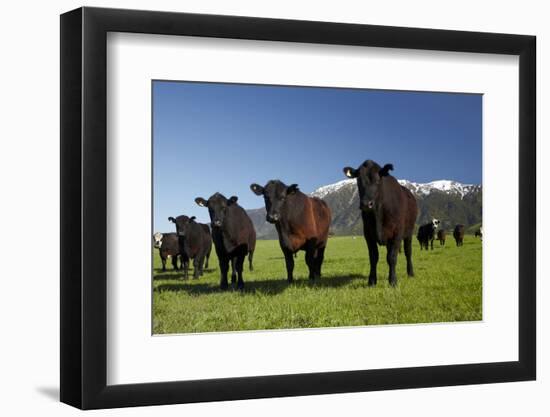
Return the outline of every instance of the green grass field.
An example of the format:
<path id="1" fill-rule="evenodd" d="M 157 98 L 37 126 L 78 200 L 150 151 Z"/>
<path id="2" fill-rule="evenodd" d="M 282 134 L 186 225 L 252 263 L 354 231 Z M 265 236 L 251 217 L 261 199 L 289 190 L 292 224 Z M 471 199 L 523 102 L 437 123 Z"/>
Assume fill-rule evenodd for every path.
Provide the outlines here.
<path id="1" fill-rule="evenodd" d="M 477 321 L 482 319 L 482 243 L 472 236 L 466 236 L 462 247 L 457 248 L 451 236 L 443 249 L 436 240 L 433 251 L 420 251 L 417 241 L 413 242 L 413 261 L 416 275 L 413 279 L 406 276 L 405 259 L 403 252 L 398 257 L 398 288 L 391 288 L 387 281 L 386 249 L 381 248 L 378 270 L 378 286 L 367 287 L 369 264 L 366 243 L 362 237 L 334 237 L 329 239 L 324 261 L 321 281 L 310 283 L 303 252 L 299 252 L 295 269 L 295 283 L 288 285 L 284 260 L 278 241 L 258 240 L 254 260 L 254 272 L 249 272 L 246 260 L 244 274 L 245 288 L 243 292 L 236 290 L 220 291 L 219 286 L 219 270 L 214 248 L 206 274 L 196 280 L 183 281 L 181 272 L 172 270 L 171 263 L 167 262 L 167 271 L 162 273 L 158 250 L 154 250 L 153 333 L 159 334 L 326 327 L 464 321 Z"/>

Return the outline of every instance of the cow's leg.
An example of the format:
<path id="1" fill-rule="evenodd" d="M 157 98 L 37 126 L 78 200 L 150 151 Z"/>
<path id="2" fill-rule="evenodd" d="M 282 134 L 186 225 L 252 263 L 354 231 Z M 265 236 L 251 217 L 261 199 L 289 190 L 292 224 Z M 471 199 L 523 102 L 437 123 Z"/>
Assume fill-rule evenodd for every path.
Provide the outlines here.
<path id="1" fill-rule="evenodd" d="M 413 277 L 414 275 L 414 271 L 412 261 L 412 238 L 405 238 L 404 241 L 404 249 L 406 258 L 407 268 L 407 273 L 409 277 Z"/>
<path id="2" fill-rule="evenodd" d="M 204 265 L 205 261 L 206 253 L 201 253 L 201 254 L 199 257 L 198 264 L 199 276 L 203 276 L 204 272 Z"/>
<path id="3" fill-rule="evenodd" d="M 161 257 L 162 267 L 162 272 L 165 272 L 166 270 L 166 259 L 165 257 Z"/>
<path id="4" fill-rule="evenodd" d="M 248 255 L 249 269 L 251 271 L 253 271 L 253 257 L 254 251 L 249 251 Z"/>
<path id="5" fill-rule="evenodd" d="M 288 282 L 290 283 L 294 280 L 293 279 L 294 259 L 293 254 L 290 250 L 284 250 L 285 262 L 286 263 L 287 277 Z"/>
<path id="6" fill-rule="evenodd" d="M 397 285 L 396 267 L 398 250 L 399 246 L 399 239 L 388 240 L 387 245 L 387 261 L 389 268 L 389 284 L 394 287 Z"/>
<path id="7" fill-rule="evenodd" d="M 367 239 L 367 244 L 369 253 L 370 271 L 368 281 L 368 286 L 375 286 L 377 283 L 377 265 L 379 257 L 378 246 L 377 241 L 373 239 Z"/>
<path id="8" fill-rule="evenodd" d="M 197 254 L 193 260 L 193 264 L 194 270 L 193 275 L 193 279 L 198 279 L 201 273 L 200 270 L 202 262 L 203 261 L 202 256 L 198 255 Z"/>
<path id="9" fill-rule="evenodd" d="M 204 269 L 208 269 L 209 258 L 211 253 L 211 247 L 207 252 L 205 257 L 204 268 Z"/>
<path id="10" fill-rule="evenodd" d="M 219 263 L 221 276 L 220 281 L 220 287 L 223 291 L 224 290 L 228 288 L 228 280 L 227 276 L 229 267 L 229 259 L 227 256 L 223 256 L 219 258 Z"/>
<path id="11" fill-rule="evenodd" d="M 183 279 L 186 280 L 188 279 L 189 261 L 189 258 L 186 256 L 184 257 L 183 258 Z"/>
<path id="12" fill-rule="evenodd" d="M 321 248 L 317 249 L 317 255 L 315 259 L 315 268 L 316 278 L 320 278 L 321 276 L 321 271 L 322 265 L 324 258 L 325 246 Z"/>
<path id="13" fill-rule="evenodd" d="M 236 265 L 237 261 L 237 257 L 232 257 L 231 260 L 231 270 L 232 268 L 231 277 L 231 283 L 233 286 L 236 282 L 237 276 Z"/>
<path id="14" fill-rule="evenodd" d="M 237 287 L 240 291 L 244 288 L 243 273 L 243 268 L 244 260 L 246 256 L 246 253 L 242 253 L 244 254 L 238 256 L 236 259 L 235 265 L 237 273 L 238 278 L 237 279 Z"/>
<path id="15" fill-rule="evenodd" d="M 308 267 L 309 273 L 309 279 L 314 281 L 315 277 L 315 249 L 311 247 L 307 247 L 306 250 L 305 260 Z"/>
<path id="16" fill-rule="evenodd" d="M 178 266 L 177 262 L 178 256 L 176 255 L 177 256 L 172 256 L 172 265 L 174 270 L 178 270 Z"/>

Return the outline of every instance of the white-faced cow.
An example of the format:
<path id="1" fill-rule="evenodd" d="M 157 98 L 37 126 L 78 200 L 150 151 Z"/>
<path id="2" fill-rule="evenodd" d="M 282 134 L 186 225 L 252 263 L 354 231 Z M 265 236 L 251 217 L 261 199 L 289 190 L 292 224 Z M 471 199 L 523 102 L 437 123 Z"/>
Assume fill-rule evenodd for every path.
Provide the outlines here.
<path id="1" fill-rule="evenodd" d="M 278 234 L 280 245 L 285 258 L 288 282 L 293 282 L 294 254 L 301 249 L 306 252 L 305 260 L 309 270 L 309 278 L 313 280 L 321 277 L 321 269 L 328 237 L 331 220 L 331 211 L 327 204 L 319 198 L 307 196 L 299 190 L 296 183 L 289 186 L 278 180 L 271 180 L 263 187 L 257 184 L 253 184 L 249 187 L 257 196 L 263 196 L 267 213 L 266 220 L 275 225 Z"/>
<path id="2" fill-rule="evenodd" d="M 367 160 L 356 169 L 349 167 L 343 169 L 345 175 L 349 178 L 356 178 L 360 200 L 360 207 L 364 228 L 364 236 L 368 247 L 370 263 L 369 285 L 374 286 L 377 282 L 378 244 L 386 246 L 387 250 L 387 262 L 389 266 L 389 282 L 391 286 L 397 285 L 396 266 L 398 253 L 403 239 L 405 255 L 407 262 L 407 273 L 410 277 L 414 276 L 412 257 L 412 239 L 418 210 L 416 201 L 412 193 L 407 189 L 399 184 L 393 176 L 389 175 L 389 171 L 393 169 L 393 165 L 387 164 L 382 167 L 372 160 Z"/>
<path id="3" fill-rule="evenodd" d="M 479 237 L 482 242 L 483 239 L 483 230 L 481 226 L 475 233 L 475 237 Z"/>
<path id="4" fill-rule="evenodd" d="M 195 222 L 195 216 L 190 217 L 182 215 L 175 218 L 169 216 L 168 220 L 175 223 L 178 239 L 179 248 L 182 259 L 184 275 L 184 279 L 188 279 L 189 262 L 192 258 L 194 270 L 193 278 L 196 279 L 203 274 L 203 268 L 208 268 L 208 260 L 211 252 L 212 244 L 212 239 L 208 225 Z"/>
<path id="5" fill-rule="evenodd" d="M 457 247 L 463 245 L 464 236 L 465 232 L 465 226 L 461 224 L 457 224 L 459 225 L 456 225 L 453 232 L 453 236 L 455 240 L 456 244 Z"/>
<path id="6" fill-rule="evenodd" d="M 230 262 L 232 267 L 231 281 L 233 285 L 237 280 L 237 288 L 244 289 L 243 272 L 244 259 L 248 255 L 250 270 L 253 270 L 252 262 L 256 241 L 256 233 L 251 220 L 245 210 L 237 202 L 239 197 L 233 196 L 228 199 L 220 193 L 216 193 L 207 200 L 199 197 L 194 200 L 199 206 L 208 208 L 212 227 L 212 234 L 221 272 L 220 286 L 222 290 L 228 288 L 228 280 L 227 276 Z"/>
<path id="7" fill-rule="evenodd" d="M 423 225 L 419 227 L 417 236 L 418 242 L 419 240 L 421 250 L 424 249 L 428 250 L 430 243 L 433 251 L 433 242 L 436 236 L 436 232 L 440 224 L 440 220 L 433 218 L 431 222 Z"/>
<path id="8" fill-rule="evenodd" d="M 178 270 L 178 258 L 180 253 L 178 239 L 176 233 L 160 233 L 158 232 L 153 235 L 154 241 L 154 247 L 158 249 L 162 264 L 162 271 L 165 272 L 167 259 L 170 257 L 172 262 L 173 268 L 174 270 Z"/>

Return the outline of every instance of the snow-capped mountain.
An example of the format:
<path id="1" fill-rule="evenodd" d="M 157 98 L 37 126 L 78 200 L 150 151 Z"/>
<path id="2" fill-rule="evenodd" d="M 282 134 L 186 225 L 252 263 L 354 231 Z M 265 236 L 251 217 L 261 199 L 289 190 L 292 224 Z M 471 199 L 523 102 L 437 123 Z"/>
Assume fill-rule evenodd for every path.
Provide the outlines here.
<path id="1" fill-rule="evenodd" d="M 441 220 L 443 228 L 450 230 L 458 223 L 463 224 L 468 227 L 481 223 L 482 201 L 482 185 L 466 184 L 450 180 L 438 180 L 426 183 L 418 183 L 402 179 L 398 180 L 401 185 L 411 190 L 416 197 L 419 209 L 417 224 L 423 224 L 435 217 Z M 325 200 L 332 211 L 332 220 L 331 229 L 332 233 L 342 235 L 362 235 L 362 221 L 360 212 L 358 191 L 355 179 L 345 179 L 334 183 L 320 187 L 309 194 Z M 258 238 L 277 238 L 274 226 L 265 221 L 265 208 L 259 208 L 248 212 L 255 226 Z"/>
<path id="2" fill-rule="evenodd" d="M 462 198 L 473 192 L 477 192 L 481 189 L 481 185 L 467 184 L 463 184 L 459 182 L 451 180 L 438 180 L 427 183 L 419 183 L 410 181 L 403 179 L 397 181 L 418 196 L 426 196 L 435 191 L 458 195 Z M 345 187 L 356 187 L 356 179 L 345 179 L 334 183 L 320 187 L 311 193 L 312 196 L 323 198 L 328 195 L 336 192 Z"/>

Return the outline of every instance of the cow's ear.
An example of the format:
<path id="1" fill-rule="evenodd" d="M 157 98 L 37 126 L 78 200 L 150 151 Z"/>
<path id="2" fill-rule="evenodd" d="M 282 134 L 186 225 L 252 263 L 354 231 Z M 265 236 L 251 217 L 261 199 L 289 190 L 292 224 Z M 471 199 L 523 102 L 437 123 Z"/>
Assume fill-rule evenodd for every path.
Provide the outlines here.
<path id="1" fill-rule="evenodd" d="M 175 219 L 173 217 L 169 217 L 168 220 L 169 221 L 175 223 Z"/>
<path id="2" fill-rule="evenodd" d="M 207 207 L 208 202 L 203 198 L 201 197 L 197 197 L 195 200 L 196 204 L 202 207 Z"/>
<path id="3" fill-rule="evenodd" d="M 347 167 L 343 168 L 343 171 L 347 178 L 356 178 L 357 176 L 357 170 L 351 167 Z"/>
<path id="4" fill-rule="evenodd" d="M 299 191 L 298 184 L 291 184 L 291 185 L 287 187 L 287 194 L 293 194 Z"/>
<path id="5" fill-rule="evenodd" d="M 196 220 L 196 216 L 192 216 L 191 218 L 190 216 L 190 220 L 189 218 L 190 222 L 191 222 Z"/>
<path id="6" fill-rule="evenodd" d="M 238 201 L 238 197 L 236 196 L 232 196 L 228 199 L 229 205 L 236 203 Z"/>
<path id="7" fill-rule="evenodd" d="M 261 186 L 255 183 L 250 185 L 250 189 L 257 195 L 259 196 L 264 194 L 264 188 Z"/>
<path id="8" fill-rule="evenodd" d="M 389 175 L 389 171 L 391 171 L 394 169 L 392 164 L 386 164 L 379 172 L 379 176 L 382 177 Z"/>

